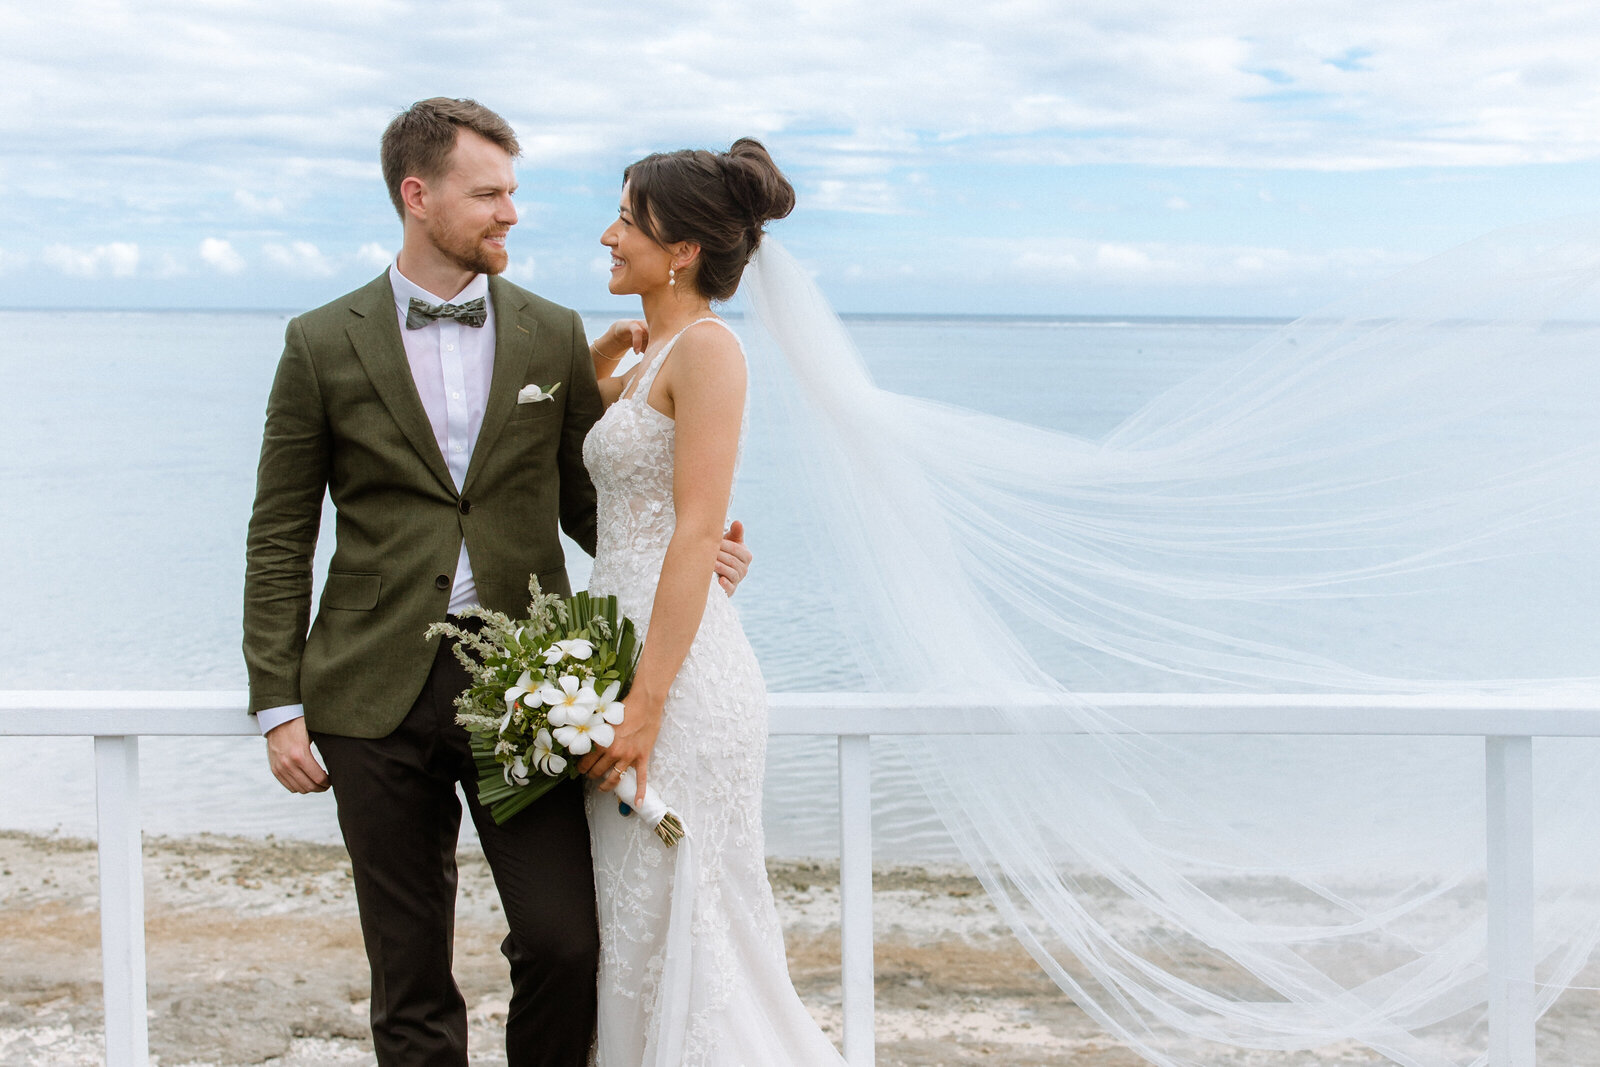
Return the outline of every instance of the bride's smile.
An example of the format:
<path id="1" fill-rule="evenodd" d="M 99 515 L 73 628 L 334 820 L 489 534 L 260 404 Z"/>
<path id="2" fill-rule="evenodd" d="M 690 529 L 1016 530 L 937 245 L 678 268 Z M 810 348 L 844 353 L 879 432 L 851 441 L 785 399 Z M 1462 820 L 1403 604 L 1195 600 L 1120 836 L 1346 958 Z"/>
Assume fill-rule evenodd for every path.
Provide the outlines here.
<path id="1" fill-rule="evenodd" d="M 635 225 L 627 188 L 625 183 L 617 218 L 602 234 L 601 243 L 612 251 L 608 287 L 613 294 L 639 294 L 666 287 L 672 278 L 673 255 Z"/>

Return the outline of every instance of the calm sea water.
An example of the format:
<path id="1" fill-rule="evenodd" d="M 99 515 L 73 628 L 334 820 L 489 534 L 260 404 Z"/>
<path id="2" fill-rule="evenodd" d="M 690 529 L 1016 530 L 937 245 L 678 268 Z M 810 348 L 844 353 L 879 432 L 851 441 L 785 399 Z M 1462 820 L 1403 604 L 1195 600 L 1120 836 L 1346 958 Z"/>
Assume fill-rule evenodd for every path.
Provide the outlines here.
<path id="1" fill-rule="evenodd" d="M 243 548 L 266 393 L 280 350 L 287 313 L 84 312 L 63 315 L 0 311 L 4 390 L 0 392 L 0 541 L 6 581 L 0 596 L 0 689 L 243 689 L 245 679 L 239 645 Z M 1101 435 L 1161 390 L 1259 340 L 1271 326 L 1249 322 L 888 316 L 854 318 L 847 324 L 881 384 L 1089 436 Z M 270 778 L 259 739 L 146 739 L 142 751 L 144 825 L 155 834 L 219 832 L 337 840 L 331 796 L 290 797 Z M 827 625 L 803 562 L 782 551 L 786 497 L 775 459 L 784 443 L 754 421 L 733 511 L 747 522 L 759 562 L 738 598 L 741 612 L 774 690 L 828 689 L 828 670 L 806 651 Z M 92 835 L 93 795 L 89 740 L 0 738 L 0 827 Z M 779 737 L 772 742 L 766 811 L 770 853 L 791 856 L 836 853 L 835 762 L 831 741 Z M 890 859 L 948 857 L 952 848 L 896 755 L 884 750 L 874 771 L 879 852 Z M 588 560 L 574 548 L 569 555 L 575 586 L 584 584 Z"/>

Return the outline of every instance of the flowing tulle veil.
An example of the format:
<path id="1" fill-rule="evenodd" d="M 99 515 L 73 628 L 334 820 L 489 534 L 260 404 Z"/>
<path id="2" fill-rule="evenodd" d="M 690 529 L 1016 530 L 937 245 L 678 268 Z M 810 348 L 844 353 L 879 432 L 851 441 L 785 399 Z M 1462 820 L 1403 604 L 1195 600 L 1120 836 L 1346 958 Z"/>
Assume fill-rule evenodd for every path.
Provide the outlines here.
<path id="1" fill-rule="evenodd" d="M 808 523 L 820 588 L 837 610 L 836 658 L 851 657 L 850 687 L 927 695 L 1008 716 L 1019 736 L 927 737 L 900 744 L 952 834 L 1027 950 L 1079 1005 L 1155 1064 L 1215 1064 L 1215 1043 L 1294 1051 L 1362 1044 L 1401 1064 L 1483 1064 L 1485 951 L 1482 739 L 1257 738 L 1187 740 L 1131 734 L 1083 692 L 1118 690 L 1425 693 L 1560 687 L 1588 694 L 1600 678 L 1600 568 L 1600 225 L 1588 218 L 1493 234 L 1277 331 L 1257 346 L 1164 394 L 1097 441 L 877 389 L 844 328 L 799 263 L 768 238 L 744 275 L 757 417 L 781 420 L 798 495 L 783 518 Z M 1555 740 L 1538 744 L 1538 1004 L 1542 1011 L 1579 978 L 1600 933 L 1595 744 Z M 1396 782 L 1423 783 L 1405 804 L 1384 803 Z"/>

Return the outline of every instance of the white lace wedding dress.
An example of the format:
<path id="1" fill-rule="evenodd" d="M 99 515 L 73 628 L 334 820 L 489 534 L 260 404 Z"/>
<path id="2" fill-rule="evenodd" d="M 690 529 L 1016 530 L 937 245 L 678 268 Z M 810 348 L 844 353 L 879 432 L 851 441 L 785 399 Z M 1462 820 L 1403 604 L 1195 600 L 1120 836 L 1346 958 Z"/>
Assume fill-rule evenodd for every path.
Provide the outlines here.
<path id="1" fill-rule="evenodd" d="M 688 839 L 669 849 L 638 819 L 621 816 L 614 794 L 589 788 L 588 801 L 602 948 L 598 995 L 597 1067 L 763 1067 L 843 1064 L 843 1060 L 807 1013 L 792 986 L 764 862 L 762 795 L 768 715 L 763 677 L 731 601 L 708 575 L 706 610 L 693 644 L 670 689 L 648 779 L 684 821 Z M 648 405 L 651 385 L 682 332 L 663 347 L 630 392 L 609 408 L 587 436 L 583 458 L 597 490 L 599 539 L 589 587 L 595 595 L 616 594 L 622 610 L 646 636 L 660 570 L 676 522 L 672 495 L 675 421 Z"/>

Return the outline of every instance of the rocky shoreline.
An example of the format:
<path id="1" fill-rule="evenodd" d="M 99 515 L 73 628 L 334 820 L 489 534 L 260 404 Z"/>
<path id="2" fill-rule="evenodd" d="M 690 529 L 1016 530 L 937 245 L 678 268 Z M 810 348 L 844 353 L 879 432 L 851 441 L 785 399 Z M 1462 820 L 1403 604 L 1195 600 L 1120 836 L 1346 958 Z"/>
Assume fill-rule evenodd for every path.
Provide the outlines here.
<path id="1" fill-rule="evenodd" d="M 366 1022 L 367 976 L 346 855 L 341 847 L 290 841 L 201 836 L 146 839 L 145 856 L 151 1047 L 159 1067 L 326 1067 L 373 1064 Z M 875 881 L 878 1062 L 883 1067 L 929 1067 L 978 1063 L 1056 1067 L 1136 1067 L 1144 1062 L 1104 1032 L 1053 985 L 1002 923 L 976 879 L 961 870 L 897 866 L 878 870 Z M 4 965 L 0 969 L 0 1067 L 74 1067 L 103 1063 L 96 855 L 92 842 L 0 831 L 0 910 Z M 809 1009 L 836 1042 L 841 1036 L 837 868 L 823 863 L 774 861 L 768 866 L 787 940 L 791 974 Z M 455 971 L 469 1006 L 474 1064 L 501 1065 L 507 988 L 498 900 L 481 854 L 462 852 Z M 1219 1067 L 1380 1064 L 1386 1061 L 1354 1045 L 1316 1055 L 1224 1051 L 1211 1061 Z M 1571 1017 L 1573 1048 L 1600 1049 L 1594 1004 Z"/>

